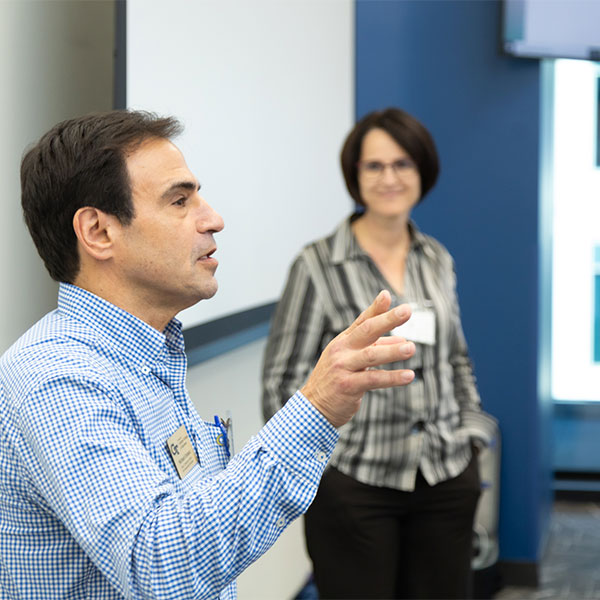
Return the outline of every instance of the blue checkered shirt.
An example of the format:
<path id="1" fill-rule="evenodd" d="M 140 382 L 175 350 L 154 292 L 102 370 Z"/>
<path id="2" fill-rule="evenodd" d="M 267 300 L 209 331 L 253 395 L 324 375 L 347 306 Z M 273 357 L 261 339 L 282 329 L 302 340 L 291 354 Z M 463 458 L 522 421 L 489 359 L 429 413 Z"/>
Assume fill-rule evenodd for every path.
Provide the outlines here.
<path id="1" fill-rule="evenodd" d="M 186 361 L 180 323 L 173 319 L 162 334 L 130 314 L 76 286 L 60 284 L 58 308 L 39 321 L 0 360 L 0 597 L 14 599 L 104 599 L 127 598 L 195 599 L 236 598 L 235 577 L 274 543 L 286 526 L 308 508 L 337 438 L 337 432 L 299 392 L 230 462 L 217 440 L 219 428 L 198 418 L 185 387 Z M 180 480 L 165 443 L 184 424 L 199 462 Z"/>

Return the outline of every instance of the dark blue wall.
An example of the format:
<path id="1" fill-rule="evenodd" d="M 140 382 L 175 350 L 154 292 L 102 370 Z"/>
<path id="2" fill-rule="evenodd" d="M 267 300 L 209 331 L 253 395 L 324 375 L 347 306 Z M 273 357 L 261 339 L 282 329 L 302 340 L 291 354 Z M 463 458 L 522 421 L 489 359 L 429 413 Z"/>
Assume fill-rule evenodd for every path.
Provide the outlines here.
<path id="1" fill-rule="evenodd" d="M 570 473 L 574 476 L 578 473 L 596 474 L 600 473 L 600 405 L 593 403 L 562 402 L 556 404 L 554 408 L 553 435 L 555 442 L 553 450 L 553 466 L 556 471 Z M 590 489 L 599 490 L 598 478 L 596 476 L 595 485 Z"/>
<path id="2" fill-rule="evenodd" d="M 442 161 L 442 173 L 438 185 L 413 215 L 421 228 L 444 243 L 456 259 L 463 321 L 485 409 L 499 419 L 503 438 L 500 526 L 501 559 L 537 562 L 548 522 L 550 506 L 550 458 L 547 449 L 550 414 L 539 401 L 537 382 L 538 338 L 538 188 L 540 113 L 540 67 L 538 61 L 508 57 L 500 52 L 501 3 L 494 1 L 356 1 L 356 116 L 393 104 L 411 112 L 426 124 L 436 140 Z"/>

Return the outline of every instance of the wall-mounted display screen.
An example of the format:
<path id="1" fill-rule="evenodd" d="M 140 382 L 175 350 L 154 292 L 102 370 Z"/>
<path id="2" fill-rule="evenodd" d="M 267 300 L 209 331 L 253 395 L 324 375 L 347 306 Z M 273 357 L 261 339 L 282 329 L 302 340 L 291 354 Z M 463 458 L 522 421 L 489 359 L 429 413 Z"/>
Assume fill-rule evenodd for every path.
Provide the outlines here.
<path id="1" fill-rule="evenodd" d="M 570 58 L 600 61 L 600 0 L 503 0 L 503 48 L 507 53 L 518 56 L 537 58 L 551 57 L 558 58 Z"/>

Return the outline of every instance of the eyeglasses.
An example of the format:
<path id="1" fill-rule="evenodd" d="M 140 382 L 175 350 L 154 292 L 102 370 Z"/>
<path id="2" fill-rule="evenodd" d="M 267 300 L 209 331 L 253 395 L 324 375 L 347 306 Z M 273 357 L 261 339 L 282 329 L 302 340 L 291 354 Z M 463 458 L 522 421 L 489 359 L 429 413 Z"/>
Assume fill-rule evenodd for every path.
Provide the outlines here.
<path id="1" fill-rule="evenodd" d="M 389 163 L 385 163 L 378 161 L 360 161 L 356 164 L 358 168 L 364 176 L 366 178 L 374 180 L 382 176 L 387 166 L 392 168 L 393 173 L 397 176 L 408 171 L 416 168 L 415 162 L 408 158 L 403 158 Z"/>

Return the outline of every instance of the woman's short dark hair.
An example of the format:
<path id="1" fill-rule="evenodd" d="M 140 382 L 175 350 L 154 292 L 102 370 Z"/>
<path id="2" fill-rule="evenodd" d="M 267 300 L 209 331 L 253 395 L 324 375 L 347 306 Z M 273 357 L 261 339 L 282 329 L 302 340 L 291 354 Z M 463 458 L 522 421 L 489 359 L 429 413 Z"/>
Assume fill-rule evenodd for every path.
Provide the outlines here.
<path id="1" fill-rule="evenodd" d="M 360 159 L 363 139 L 368 132 L 373 129 L 381 129 L 388 133 L 409 155 L 416 164 L 420 175 L 421 183 L 421 200 L 434 185 L 439 173 L 439 159 L 435 143 L 430 133 L 421 122 L 403 110 L 396 108 L 388 108 L 384 110 L 371 112 L 358 121 L 345 140 L 341 153 L 341 165 L 348 191 L 357 204 L 364 206 L 364 202 L 361 197 L 358 181 L 358 169 L 357 164 Z"/>
<path id="2" fill-rule="evenodd" d="M 131 188 L 126 163 L 126 154 L 148 139 L 155 138 L 169 139 L 179 134 L 183 127 L 172 117 L 162 118 L 144 111 L 115 110 L 67 120 L 56 125 L 25 153 L 21 165 L 21 199 L 25 221 L 40 255 L 52 278 L 59 281 L 72 283 L 78 274 L 80 264 L 72 218 L 80 207 L 90 206 L 115 216 L 125 225 L 129 224 L 134 216 Z"/>

